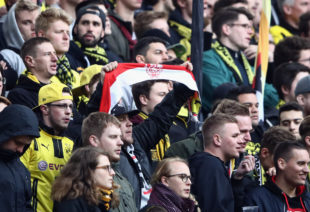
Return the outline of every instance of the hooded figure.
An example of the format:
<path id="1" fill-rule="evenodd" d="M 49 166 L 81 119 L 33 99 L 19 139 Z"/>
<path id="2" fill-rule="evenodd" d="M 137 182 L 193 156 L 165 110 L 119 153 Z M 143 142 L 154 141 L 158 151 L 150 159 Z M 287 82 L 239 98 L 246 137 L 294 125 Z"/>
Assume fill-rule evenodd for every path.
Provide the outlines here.
<path id="1" fill-rule="evenodd" d="M 39 131 L 38 120 L 32 110 L 25 106 L 15 104 L 7 106 L 0 114 L 0 171 L 0 185 L 1 189 L 0 196 L 0 205 L 1 211 L 33 211 L 33 210 L 30 204 L 31 194 L 30 173 L 20 161 L 19 157 L 26 151 L 34 137 L 39 137 Z"/>

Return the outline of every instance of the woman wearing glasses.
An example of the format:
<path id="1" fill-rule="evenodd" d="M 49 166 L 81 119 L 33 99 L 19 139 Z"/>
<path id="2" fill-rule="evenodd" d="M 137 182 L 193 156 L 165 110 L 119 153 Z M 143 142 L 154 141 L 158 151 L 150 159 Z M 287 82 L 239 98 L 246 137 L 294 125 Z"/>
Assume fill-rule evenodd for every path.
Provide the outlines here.
<path id="1" fill-rule="evenodd" d="M 195 211 L 195 206 L 194 201 L 189 198 L 190 197 L 191 177 L 188 165 L 186 161 L 180 158 L 168 158 L 160 161 L 153 175 L 151 185 L 152 183 L 153 188 L 148 204 L 144 211 L 146 211 L 153 206 L 160 206 L 164 208 L 168 211 L 179 212 L 191 212 Z"/>
<path id="2" fill-rule="evenodd" d="M 61 175 L 56 179 L 52 189 L 52 198 L 54 201 L 54 212 L 64 212 L 68 211 L 73 212 L 93 212 L 108 211 L 112 207 L 117 207 L 118 201 L 118 196 L 113 191 L 113 189 L 117 188 L 113 183 L 113 177 L 115 173 L 111 167 L 109 159 L 107 155 L 101 149 L 89 146 L 77 149 L 73 154 L 68 162 L 61 172 Z"/>

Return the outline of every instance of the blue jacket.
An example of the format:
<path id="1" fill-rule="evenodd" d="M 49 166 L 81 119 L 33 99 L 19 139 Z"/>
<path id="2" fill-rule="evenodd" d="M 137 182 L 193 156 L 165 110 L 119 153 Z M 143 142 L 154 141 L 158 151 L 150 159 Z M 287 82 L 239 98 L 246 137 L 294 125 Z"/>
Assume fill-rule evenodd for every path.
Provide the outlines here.
<path id="1" fill-rule="evenodd" d="M 297 196 L 293 198 L 288 197 L 285 193 L 281 191 L 279 187 L 274 183 L 274 178 L 271 178 L 264 186 L 256 188 L 246 195 L 245 200 L 245 206 L 259 206 L 259 212 L 283 211 L 287 211 L 289 206 L 291 208 L 297 207 L 302 208 L 304 204 L 306 211 L 310 211 L 310 194 L 306 191 L 305 186 L 301 186 L 297 188 Z M 302 200 L 302 204 L 301 203 Z"/>

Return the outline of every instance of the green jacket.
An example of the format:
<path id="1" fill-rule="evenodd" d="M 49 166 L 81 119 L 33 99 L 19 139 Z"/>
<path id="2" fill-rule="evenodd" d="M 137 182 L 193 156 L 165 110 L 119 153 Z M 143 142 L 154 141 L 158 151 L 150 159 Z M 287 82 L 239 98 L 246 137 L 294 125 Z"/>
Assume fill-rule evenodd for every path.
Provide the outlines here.
<path id="1" fill-rule="evenodd" d="M 111 209 L 108 211 L 113 212 L 123 212 L 127 211 L 134 212 L 138 212 L 138 210 L 135 203 L 135 196 L 133 189 L 131 185 L 125 177 L 121 174 L 119 166 L 119 162 L 117 163 L 113 163 L 112 165 L 114 172 L 115 170 L 114 182 L 120 186 L 120 188 L 116 190 L 119 195 L 120 203 L 118 207 L 114 209 Z"/>
<path id="2" fill-rule="evenodd" d="M 202 152 L 204 149 L 202 135 L 201 131 L 199 131 L 189 136 L 188 138 L 178 142 L 174 143 L 170 146 L 165 153 L 165 154 L 164 158 L 175 157 L 179 157 L 184 159 L 187 160 L 195 153 L 198 152 Z"/>
<path id="3" fill-rule="evenodd" d="M 215 88 L 224 83 L 228 83 L 229 82 L 237 84 L 243 81 L 237 78 L 238 74 L 230 67 L 229 68 L 228 64 L 220 57 L 220 55 L 213 49 L 206 51 L 203 55 L 203 84 L 202 103 L 203 107 L 206 111 L 210 111 L 212 105 L 213 97 L 213 92 Z M 274 87 L 270 84 L 265 83 L 264 102 L 267 107 L 268 106 L 275 107 L 279 100 L 277 92 Z"/>

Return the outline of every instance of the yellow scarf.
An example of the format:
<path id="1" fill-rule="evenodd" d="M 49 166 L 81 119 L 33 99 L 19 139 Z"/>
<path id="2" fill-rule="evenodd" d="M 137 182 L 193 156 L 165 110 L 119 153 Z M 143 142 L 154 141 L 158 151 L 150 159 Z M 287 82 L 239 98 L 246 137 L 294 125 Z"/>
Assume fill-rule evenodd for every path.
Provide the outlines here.
<path id="1" fill-rule="evenodd" d="M 216 42 L 212 44 L 212 47 L 222 59 L 237 75 L 241 81 L 242 82 L 243 80 L 240 71 L 234 62 L 234 60 L 231 56 L 227 48 L 223 46 L 222 47 L 218 41 L 216 41 Z M 244 54 L 241 53 L 242 60 L 247 74 L 249 83 L 252 84 L 254 76 L 251 66 L 244 55 Z M 237 78 L 236 81 L 238 81 Z"/>

